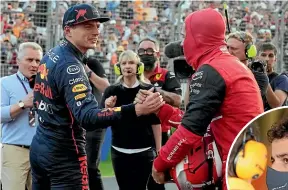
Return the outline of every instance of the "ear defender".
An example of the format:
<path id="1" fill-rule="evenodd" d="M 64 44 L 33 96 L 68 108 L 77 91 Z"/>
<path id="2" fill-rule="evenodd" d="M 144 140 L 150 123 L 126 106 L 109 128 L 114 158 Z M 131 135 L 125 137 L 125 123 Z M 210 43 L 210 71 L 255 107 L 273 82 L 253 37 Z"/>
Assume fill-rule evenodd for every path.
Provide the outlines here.
<path id="1" fill-rule="evenodd" d="M 249 140 L 243 145 L 235 158 L 234 163 L 234 171 L 238 178 L 246 180 L 255 179 L 256 179 L 260 177 L 264 172 L 266 168 L 267 164 L 267 149 L 265 145 L 261 143 L 254 140 Z"/>
<path id="2" fill-rule="evenodd" d="M 117 76 L 119 76 L 123 73 L 121 71 L 120 63 L 116 63 L 114 66 L 114 71 Z"/>
<path id="3" fill-rule="evenodd" d="M 144 63 L 140 62 L 137 64 L 137 75 L 140 75 L 144 73 Z M 120 64 L 121 63 L 116 63 L 114 66 L 114 71 L 117 76 L 123 75 L 122 74 Z"/>
<path id="4" fill-rule="evenodd" d="M 228 177 L 228 189 L 231 190 L 254 190 L 254 187 L 252 186 L 253 185 L 244 180 L 234 177 Z"/>
<path id="5" fill-rule="evenodd" d="M 248 44 L 245 49 L 245 53 L 247 58 L 253 58 L 257 56 L 257 50 L 256 46 L 252 44 Z"/>
<path id="6" fill-rule="evenodd" d="M 140 62 L 138 63 L 137 74 L 140 75 L 144 73 L 144 63 Z"/>

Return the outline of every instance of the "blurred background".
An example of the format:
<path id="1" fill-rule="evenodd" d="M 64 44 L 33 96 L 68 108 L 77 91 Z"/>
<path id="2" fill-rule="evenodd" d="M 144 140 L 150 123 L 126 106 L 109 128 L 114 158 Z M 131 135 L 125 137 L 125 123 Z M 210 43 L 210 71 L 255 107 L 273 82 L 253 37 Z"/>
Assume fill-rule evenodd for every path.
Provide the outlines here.
<path id="1" fill-rule="evenodd" d="M 193 1 L 189 0 L 181 1 L 177 0 L 173 1 L 149 1 L 137 0 L 131 1 L 109 0 L 65 1 L 55 1 L 17 0 L 15 1 L 1 1 L 1 33 L 0 37 L 1 47 L 1 77 L 14 73 L 17 67 L 16 63 L 17 47 L 21 42 L 30 41 L 34 41 L 38 43 L 43 47 L 45 52 L 57 44 L 63 38 L 62 25 L 62 18 L 65 11 L 72 5 L 83 2 L 92 3 L 99 9 L 100 13 L 111 17 L 111 21 L 107 23 L 101 24 L 99 42 L 97 48 L 88 52 L 89 55 L 96 56 L 103 65 L 109 78 L 110 83 L 114 83 L 116 78 L 113 71 L 113 64 L 117 63 L 117 58 L 121 51 L 128 49 L 135 50 L 137 43 L 143 38 L 147 36 L 157 39 L 160 43 L 160 48 L 162 53 L 161 62 L 161 67 L 166 67 L 169 59 L 163 55 L 163 47 L 171 41 L 181 40 L 180 32 L 185 18 L 190 12 L 201 9 L 210 7 L 218 10 L 224 14 L 223 7 L 223 1 Z M 237 30 L 248 31 L 255 37 L 255 43 L 265 42 L 273 42 L 276 46 L 278 50 L 276 72 L 279 73 L 284 70 L 288 70 L 288 1 L 282 1 L 271 0 L 261 1 L 242 1 L 227 1 L 228 7 L 230 28 L 232 32 Z M 183 85 L 182 93 L 185 93 L 185 81 L 181 81 Z"/>

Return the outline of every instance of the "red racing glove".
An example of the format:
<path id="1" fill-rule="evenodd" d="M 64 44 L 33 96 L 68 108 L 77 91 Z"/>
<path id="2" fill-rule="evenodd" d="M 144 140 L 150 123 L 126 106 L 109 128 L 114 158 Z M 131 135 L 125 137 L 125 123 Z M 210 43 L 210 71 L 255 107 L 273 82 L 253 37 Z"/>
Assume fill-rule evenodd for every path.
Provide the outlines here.
<path id="1" fill-rule="evenodd" d="M 178 108 L 175 108 L 171 106 L 168 104 L 164 104 L 160 109 L 157 115 L 160 120 L 162 125 L 169 126 L 173 126 L 171 127 L 177 128 L 180 123 L 181 125 L 181 122 L 184 112 Z"/>

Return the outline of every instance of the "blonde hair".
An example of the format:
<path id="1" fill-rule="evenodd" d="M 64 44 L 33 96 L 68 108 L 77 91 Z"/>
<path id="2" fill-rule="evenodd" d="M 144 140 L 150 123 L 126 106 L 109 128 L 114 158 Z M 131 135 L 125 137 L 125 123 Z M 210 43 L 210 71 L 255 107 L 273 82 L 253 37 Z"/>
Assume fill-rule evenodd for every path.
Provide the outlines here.
<path id="1" fill-rule="evenodd" d="M 232 38 L 236 39 L 242 42 L 246 45 L 254 43 L 253 42 L 253 36 L 248 32 L 239 31 L 231 33 L 227 36 L 227 40 L 230 40 L 228 39 Z"/>
<path id="2" fill-rule="evenodd" d="M 41 54 L 41 58 L 43 54 L 43 50 L 42 47 L 38 44 L 34 42 L 23 42 L 25 43 L 21 43 L 19 46 L 19 48 L 17 58 L 20 59 L 24 56 L 25 52 L 24 53 L 25 49 L 30 48 L 34 50 L 38 50 L 40 51 L 42 55 Z"/>
<path id="3" fill-rule="evenodd" d="M 119 65 L 120 67 L 121 63 L 125 61 L 126 62 L 132 61 L 137 64 L 141 63 L 142 64 L 139 57 L 134 51 L 130 50 L 125 50 L 127 51 L 122 52 L 119 57 Z M 144 74 L 145 73 L 141 73 L 140 75 L 138 74 L 136 75 L 138 80 L 140 83 L 141 84 L 146 85 L 148 84 L 145 79 Z M 123 80 L 123 75 L 120 75 L 117 79 L 115 83 L 118 84 L 116 83 L 121 83 Z M 137 70 L 136 72 L 138 72 Z"/>

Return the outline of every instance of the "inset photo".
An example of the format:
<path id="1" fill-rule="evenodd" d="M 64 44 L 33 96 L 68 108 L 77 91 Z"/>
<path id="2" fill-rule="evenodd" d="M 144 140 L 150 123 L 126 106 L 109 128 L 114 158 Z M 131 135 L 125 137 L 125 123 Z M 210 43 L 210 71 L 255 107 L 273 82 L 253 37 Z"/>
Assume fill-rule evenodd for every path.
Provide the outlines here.
<path id="1" fill-rule="evenodd" d="M 232 145 L 229 152 L 227 162 L 226 179 L 227 185 L 229 190 L 288 190 L 288 106 L 270 110 L 257 117 L 247 124 L 237 136 Z"/>

